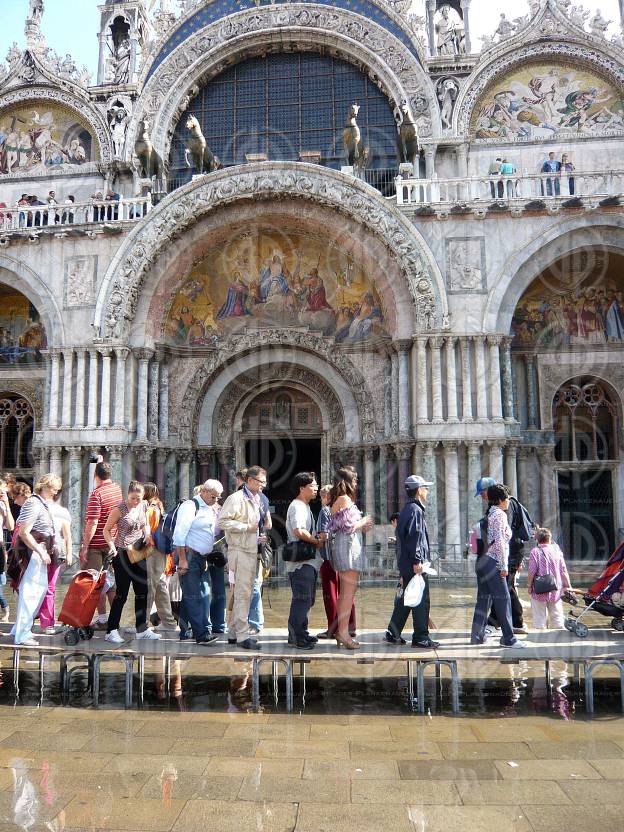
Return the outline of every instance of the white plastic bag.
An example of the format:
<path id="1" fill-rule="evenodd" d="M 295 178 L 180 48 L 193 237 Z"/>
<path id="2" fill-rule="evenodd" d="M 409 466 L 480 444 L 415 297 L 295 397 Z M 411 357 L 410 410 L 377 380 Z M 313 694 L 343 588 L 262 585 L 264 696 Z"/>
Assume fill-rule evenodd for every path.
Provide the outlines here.
<path id="1" fill-rule="evenodd" d="M 403 600 L 404 606 L 411 607 L 413 608 L 419 606 L 422 600 L 425 584 L 423 577 L 420 575 L 414 575 L 405 589 L 403 596 Z"/>

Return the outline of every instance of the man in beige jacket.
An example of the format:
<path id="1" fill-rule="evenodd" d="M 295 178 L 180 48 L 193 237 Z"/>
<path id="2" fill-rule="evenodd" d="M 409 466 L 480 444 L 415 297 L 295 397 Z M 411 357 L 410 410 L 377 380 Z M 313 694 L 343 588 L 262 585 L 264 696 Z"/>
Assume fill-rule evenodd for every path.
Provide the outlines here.
<path id="1" fill-rule="evenodd" d="M 259 536 L 259 526 L 261 514 L 261 506 L 260 493 L 267 484 L 267 475 L 265 470 L 257 465 L 247 469 L 244 486 L 229 496 L 224 503 L 219 518 L 219 526 L 225 533 L 228 546 L 228 569 L 234 573 L 233 606 L 228 625 L 229 643 L 237 643 L 240 648 L 252 650 L 259 649 L 258 640 L 253 638 L 248 620 L 250 604 L 254 581 L 258 570 L 258 544 L 264 540 L 264 536 Z"/>

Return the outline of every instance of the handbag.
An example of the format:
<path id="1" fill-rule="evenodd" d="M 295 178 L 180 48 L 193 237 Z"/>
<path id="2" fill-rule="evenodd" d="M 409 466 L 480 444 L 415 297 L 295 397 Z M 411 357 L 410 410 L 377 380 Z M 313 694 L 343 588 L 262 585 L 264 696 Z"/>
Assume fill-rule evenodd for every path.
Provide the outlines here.
<path id="1" fill-rule="evenodd" d="M 285 562 L 297 563 L 315 559 L 317 552 L 317 547 L 310 543 L 302 540 L 290 541 L 283 545 L 282 552 L 282 557 Z"/>
<path id="2" fill-rule="evenodd" d="M 129 561 L 134 564 L 145 560 L 154 554 L 156 551 L 155 547 L 150 545 L 140 538 L 133 544 L 127 547 L 126 552 Z"/>
<path id="3" fill-rule="evenodd" d="M 535 575 L 533 581 L 532 589 L 534 594 L 547 594 L 557 590 L 557 584 L 556 577 L 549 573 L 542 575 Z M 538 547 L 543 551 L 542 546 Z"/>

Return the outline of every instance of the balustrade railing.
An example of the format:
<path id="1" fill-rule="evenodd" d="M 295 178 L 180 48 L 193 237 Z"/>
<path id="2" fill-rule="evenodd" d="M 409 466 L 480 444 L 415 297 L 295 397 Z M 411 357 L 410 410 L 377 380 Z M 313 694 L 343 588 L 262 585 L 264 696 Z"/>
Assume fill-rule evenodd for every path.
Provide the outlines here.
<path id="1" fill-rule="evenodd" d="M 76 225 L 111 224 L 138 222 L 149 213 L 152 207 L 151 194 L 144 197 L 122 198 L 118 200 L 91 201 L 82 203 L 55 205 L 0 207 L 0 233 L 30 230 L 53 229 L 61 227 Z"/>
<path id="2" fill-rule="evenodd" d="M 590 197 L 601 199 L 622 194 L 624 190 L 624 170 L 612 170 L 599 172 L 585 172 L 577 171 L 560 174 L 547 174 L 500 176 L 499 175 L 448 179 L 408 179 L 396 178 L 397 204 L 402 205 L 412 204 L 419 205 L 442 203 L 455 204 L 483 201 L 501 201 L 510 202 L 538 200 L 568 199 Z"/>

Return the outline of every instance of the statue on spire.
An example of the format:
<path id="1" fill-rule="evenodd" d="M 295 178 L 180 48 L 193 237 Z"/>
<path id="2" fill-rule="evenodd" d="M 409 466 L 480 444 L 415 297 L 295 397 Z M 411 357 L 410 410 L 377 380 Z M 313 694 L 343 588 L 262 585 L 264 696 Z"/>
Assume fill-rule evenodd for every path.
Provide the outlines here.
<path id="1" fill-rule="evenodd" d="M 44 12 L 44 0 L 29 0 L 29 10 L 25 28 L 25 32 L 27 43 L 27 48 L 34 51 L 45 49 L 45 40 L 41 31 L 41 23 Z"/>
<path id="2" fill-rule="evenodd" d="M 30 0 L 29 9 L 28 22 L 40 29 L 41 22 L 44 11 L 44 0 Z"/>

